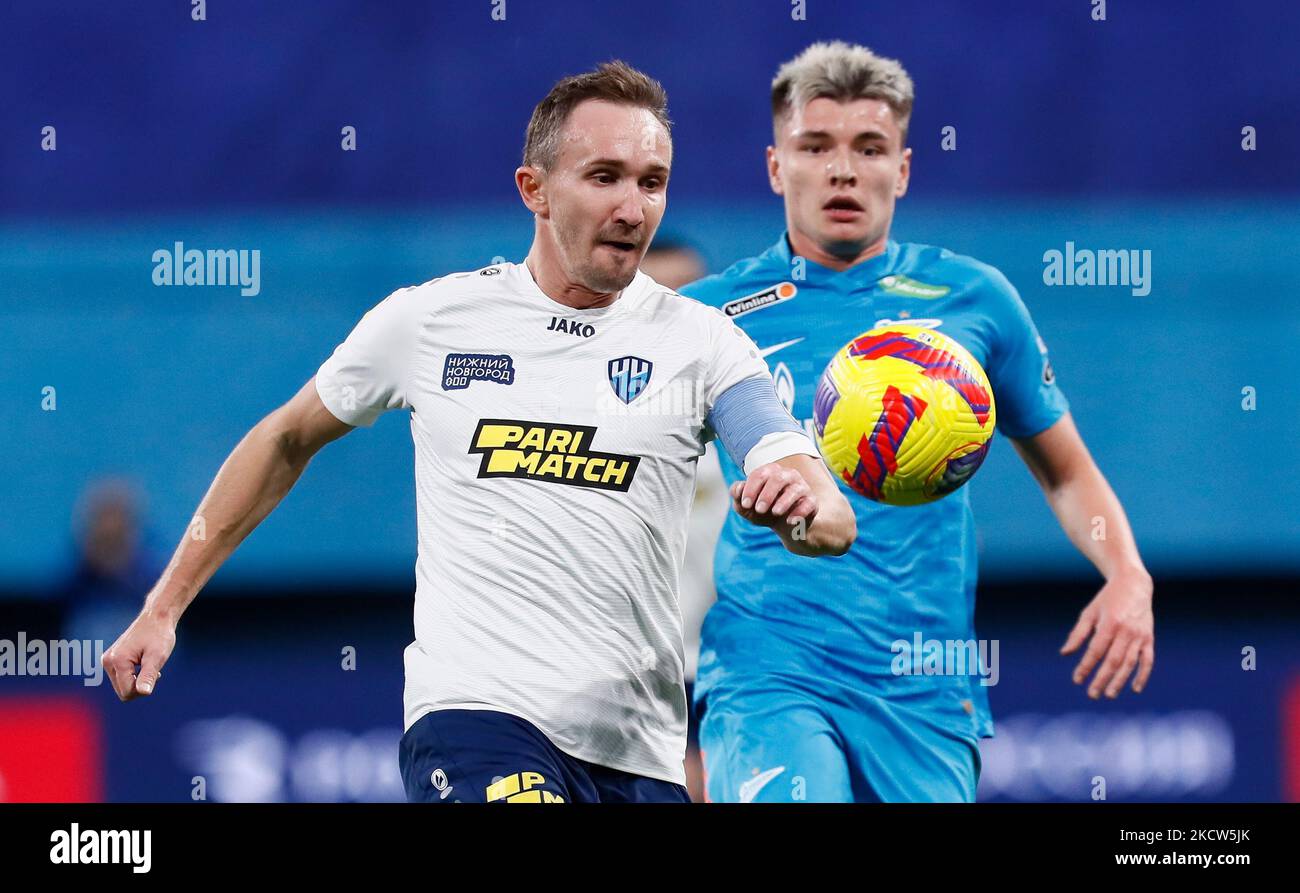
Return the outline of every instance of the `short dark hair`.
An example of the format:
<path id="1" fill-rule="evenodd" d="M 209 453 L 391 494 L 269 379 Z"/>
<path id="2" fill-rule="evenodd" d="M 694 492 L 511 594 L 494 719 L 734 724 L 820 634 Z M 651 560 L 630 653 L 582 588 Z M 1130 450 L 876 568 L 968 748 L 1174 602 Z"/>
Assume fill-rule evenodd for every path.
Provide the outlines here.
<path id="1" fill-rule="evenodd" d="M 558 157 L 560 136 L 569 115 L 576 106 L 587 100 L 601 100 L 648 109 L 671 135 L 671 122 L 668 116 L 666 92 L 658 81 L 619 60 L 602 63 L 595 71 L 564 78 L 555 84 L 534 109 L 527 129 L 522 163 L 545 170 L 550 168 Z"/>

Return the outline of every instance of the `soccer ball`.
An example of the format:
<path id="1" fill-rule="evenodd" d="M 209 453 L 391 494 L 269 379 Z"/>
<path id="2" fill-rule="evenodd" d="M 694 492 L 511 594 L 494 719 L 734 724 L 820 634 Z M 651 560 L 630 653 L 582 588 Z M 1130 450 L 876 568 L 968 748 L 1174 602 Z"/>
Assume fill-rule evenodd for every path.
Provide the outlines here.
<path id="1" fill-rule="evenodd" d="M 961 487 L 977 471 L 989 448 L 996 420 L 993 394 L 985 372 L 972 355 L 955 340 L 932 329 L 914 325 L 892 324 L 865 332 L 843 347 L 827 365 L 814 397 L 814 427 L 817 446 L 832 472 L 860 495 L 891 505 L 915 505 L 935 501 Z"/>

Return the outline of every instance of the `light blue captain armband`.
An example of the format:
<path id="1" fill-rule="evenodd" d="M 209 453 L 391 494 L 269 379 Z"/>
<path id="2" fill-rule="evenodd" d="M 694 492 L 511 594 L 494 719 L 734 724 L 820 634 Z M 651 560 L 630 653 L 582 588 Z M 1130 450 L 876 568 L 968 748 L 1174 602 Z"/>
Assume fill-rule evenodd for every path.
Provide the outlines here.
<path id="1" fill-rule="evenodd" d="M 817 451 L 801 427 L 793 418 L 776 395 L 770 377 L 754 376 L 732 385 L 717 398 L 705 422 L 716 434 L 735 464 L 748 475 L 757 467 L 792 455 L 803 454 L 817 457 Z"/>

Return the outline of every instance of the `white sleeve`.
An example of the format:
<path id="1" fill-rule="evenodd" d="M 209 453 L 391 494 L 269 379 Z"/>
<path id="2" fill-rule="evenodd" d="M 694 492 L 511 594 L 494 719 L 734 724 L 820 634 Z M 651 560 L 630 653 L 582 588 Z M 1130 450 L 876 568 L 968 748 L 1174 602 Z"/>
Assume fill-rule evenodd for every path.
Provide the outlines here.
<path id="1" fill-rule="evenodd" d="M 798 423 L 780 401 L 775 392 L 770 371 L 757 346 L 743 330 L 715 308 L 711 308 L 710 321 L 713 338 L 713 347 L 709 357 L 704 406 L 706 421 L 725 429 L 715 432 L 706 424 L 706 439 L 716 434 L 735 463 L 748 475 L 757 467 L 793 455 L 801 454 L 818 457 L 817 451 Z M 742 385 L 728 398 L 726 407 L 718 405 L 721 396 L 736 385 Z M 723 413 L 727 419 L 713 416 L 715 409 Z"/>
<path id="2" fill-rule="evenodd" d="M 704 392 L 705 404 L 703 408 L 705 417 L 711 411 L 719 396 L 734 385 L 746 379 L 761 376 L 771 380 L 771 373 L 757 346 L 745 332 L 716 308 L 709 308 L 709 320 L 712 344 L 706 367 L 706 378 Z"/>
<path id="3" fill-rule="evenodd" d="M 370 426 L 384 410 L 410 407 L 408 400 L 408 382 L 419 330 L 421 301 L 418 289 L 408 288 L 395 292 L 365 314 L 345 340 L 320 367 L 315 378 L 316 389 L 324 405 L 341 421 L 354 426 Z"/>
<path id="4" fill-rule="evenodd" d="M 820 454 L 807 435 L 802 432 L 781 431 L 766 434 L 749 450 L 744 459 L 743 470 L 747 476 L 760 466 L 796 455 L 806 455 L 819 460 Z"/>

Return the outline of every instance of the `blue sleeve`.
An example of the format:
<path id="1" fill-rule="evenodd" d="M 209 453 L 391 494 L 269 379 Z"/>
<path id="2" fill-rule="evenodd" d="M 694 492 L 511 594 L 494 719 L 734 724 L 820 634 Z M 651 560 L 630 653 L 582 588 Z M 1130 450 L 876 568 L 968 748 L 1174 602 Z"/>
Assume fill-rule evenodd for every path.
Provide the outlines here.
<path id="1" fill-rule="evenodd" d="M 1069 405 L 1056 380 L 1045 344 L 1040 336 L 1020 295 L 1006 277 L 989 267 L 990 312 L 995 328 L 987 370 L 996 402 L 997 426 L 1005 435 L 1015 438 L 1027 438 L 1038 434 L 1050 427 L 1066 413 Z"/>
<path id="2" fill-rule="evenodd" d="M 803 437 L 803 429 L 794 419 L 777 397 L 770 377 L 764 375 L 745 379 L 731 386 L 718 397 L 706 419 L 707 426 L 714 432 L 737 467 L 743 469 L 751 450 L 768 434 L 788 433 Z"/>

